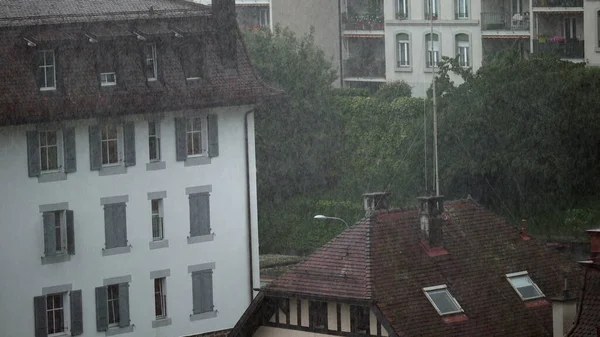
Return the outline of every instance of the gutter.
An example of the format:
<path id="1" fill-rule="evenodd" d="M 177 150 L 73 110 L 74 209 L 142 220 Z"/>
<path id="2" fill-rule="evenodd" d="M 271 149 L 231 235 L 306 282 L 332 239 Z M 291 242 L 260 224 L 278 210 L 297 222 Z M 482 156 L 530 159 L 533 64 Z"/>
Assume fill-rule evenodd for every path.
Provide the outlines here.
<path id="1" fill-rule="evenodd" d="M 254 112 L 254 108 L 253 108 L 244 113 L 244 124 L 245 146 L 245 155 L 246 177 L 246 189 L 247 195 L 246 208 L 247 218 L 248 240 L 249 273 L 250 287 L 249 291 L 250 297 L 250 304 L 254 298 L 253 269 L 252 239 L 252 224 L 251 207 L 250 174 L 250 162 L 248 128 L 248 116 Z"/>

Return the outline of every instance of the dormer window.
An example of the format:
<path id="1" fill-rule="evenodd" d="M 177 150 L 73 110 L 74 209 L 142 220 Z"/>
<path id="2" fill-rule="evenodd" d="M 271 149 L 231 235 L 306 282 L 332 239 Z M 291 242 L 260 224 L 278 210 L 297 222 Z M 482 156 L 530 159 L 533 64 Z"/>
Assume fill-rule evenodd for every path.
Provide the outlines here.
<path id="1" fill-rule="evenodd" d="M 56 63 L 55 54 L 54 50 L 41 50 L 37 52 L 37 76 L 38 86 L 41 91 L 56 90 Z"/>
<path id="2" fill-rule="evenodd" d="M 145 45 L 144 50 L 144 55 L 145 61 L 144 59 L 145 71 L 146 77 L 148 81 L 157 81 L 157 65 L 156 58 L 157 60 L 156 44 L 150 43 Z"/>
<path id="3" fill-rule="evenodd" d="M 116 75 L 117 67 L 116 54 L 115 49 L 112 44 L 108 43 L 106 44 L 99 44 L 97 48 L 99 48 L 97 55 L 96 68 L 101 87 L 113 86 L 117 85 L 117 80 Z"/>
<path id="4" fill-rule="evenodd" d="M 116 85 L 116 74 L 113 72 L 110 72 L 106 73 L 101 73 L 100 76 L 101 86 L 112 86 Z"/>
<path id="5" fill-rule="evenodd" d="M 196 80 L 200 79 L 203 75 L 203 57 L 201 47 L 198 41 L 191 41 L 184 46 L 183 45 L 181 59 L 183 67 L 184 72 L 187 80 Z"/>
<path id="6" fill-rule="evenodd" d="M 435 286 L 423 288 L 423 290 L 426 296 L 438 313 L 438 314 L 442 316 L 457 313 L 463 312 L 462 308 L 456 300 L 450 293 L 446 285 L 438 285 L 440 286 Z"/>
<path id="7" fill-rule="evenodd" d="M 514 289 L 523 301 L 544 297 L 544 295 L 536 284 L 530 278 L 527 271 L 520 272 L 508 274 L 507 273 L 506 277 L 509 282 Z"/>

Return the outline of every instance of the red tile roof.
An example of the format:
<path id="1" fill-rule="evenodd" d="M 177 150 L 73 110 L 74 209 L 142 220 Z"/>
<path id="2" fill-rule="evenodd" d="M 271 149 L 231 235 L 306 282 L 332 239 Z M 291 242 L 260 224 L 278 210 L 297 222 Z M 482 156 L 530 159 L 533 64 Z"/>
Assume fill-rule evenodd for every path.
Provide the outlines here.
<path id="1" fill-rule="evenodd" d="M 445 255 L 429 256 L 421 244 L 418 211 L 413 209 L 382 211 L 346 230 L 302 263 L 267 287 L 265 293 L 289 293 L 308 296 L 315 295 L 341 300 L 353 300 L 360 299 L 374 301 L 399 336 L 552 336 L 552 320 L 551 305 L 525 305 L 505 277 L 508 273 L 528 271 L 531 278 L 548 297 L 560 294 L 565 275 L 574 288 L 580 285 L 580 267 L 566 257 L 535 240 L 523 240 L 518 231 L 503 219 L 471 200 L 460 200 L 445 204 L 445 219 L 443 223 L 444 247 L 449 253 Z M 465 319 L 442 319 L 423 293 L 422 288 L 446 284 L 448 289 L 464 310 Z"/>
<path id="2" fill-rule="evenodd" d="M 569 331 L 565 337 L 598 337 L 600 332 L 600 265 L 588 263 L 585 268 L 586 269 L 585 274 L 584 283 L 579 300 L 578 314 L 575 321 L 573 328 Z"/>

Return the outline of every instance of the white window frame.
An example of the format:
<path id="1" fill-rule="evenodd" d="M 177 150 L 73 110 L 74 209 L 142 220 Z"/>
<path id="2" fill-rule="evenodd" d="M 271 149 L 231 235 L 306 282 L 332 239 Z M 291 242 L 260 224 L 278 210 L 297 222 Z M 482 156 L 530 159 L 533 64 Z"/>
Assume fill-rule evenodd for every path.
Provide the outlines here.
<path id="1" fill-rule="evenodd" d="M 455 0 L 456 14 L 456 19 L 462 20 L 463 19 L 468 19 L 469 17 L 469 0 Z"/>
<path id="2" fill-rule="evenodd" d="M 157 79 L 157 70 L 158 72 L 157 65 L 157 57 L 156 44 L 154 43 L 149 43 L 145 45 L 144 50 L 144 58 L 145 66 L 148 66 L 148 62 L 152 62 L 153 66 L 153 70 L 154 76 L 152 77 L 147 77 L 147 81 L 156 81 Z M 147 54 L 148 49 L 145 49 L 149 47 L 151 48 L 151 55 Z"/>
<path id="3" fill-rule="evenodd" d="M 396 34 L 396 68 L 411 68 L 410 55 L 410 36 L 408 33 L 400 32 Z M 401 59 L 402 61 L 401 55 L 403 54 L 407 64 L 401 64 Z M 408 39 L 404 40 L 400 40 L 399 37 L 401 35 L 406 35 Z"/>
<path id="4" fill-rule="evenodd" d="M 119 308 L 119 284 L 112 284 L 106 286 L 107 296 L 107 319 L 108 327 L 115 327 L 119 326 L 120 321 Z M 111 293 L 110 288 L 113 287 L 116 289 L 116 298 L 110 298 Z M 113 304 L 113 318 L 114 322 L 111 323 L 110 311 L 109 307 Z M 116 321 L 117 314 L 119 319 Z"/>
<path id="5" fill-rule="evenodd" d="M 526 301 L 540 298 L 544 298 L 545 296 L 541 290 L 533 280 L 529 276 L 527 271 L 520 271 L 522 272 L 518 272 L 506 274 L 506 278 L 509 283 L 513 288 L 520 298 L 524 301 Z M 519 290 L 519 288 L 515 286 L 514 282 L 513 284 L 513 279 L 520 278 L 522 277 L 526 277 L 536 291 L 540 294 L 539 296 L 524 298 Z"/>
<path id="6" fill-rule="evenodd" d="M 57 83 L 56 74 L 56 62 L 55 51 L 51 49 L 47 50 L 42 50 L 38 51 L 38 58 L 41 52 L 43 56 L 43 64 L 38 66 L 39 68 L 43 68 L 44 72 L 44 86 L 40 87 L 40 91 L 45 91 L 56 90 L 56 81 Z M 52 72 L 54 80 L 53 86 L 48 86 L 48 76 L 47 76 L 49 68 L 52 68 Z M 50 53 L 52 57 L 52 64 L 48 65 L 46 63 L 46 56 Z"/>
<path id="7" fill-rule="evenodd" d="M 167 306 L 167 301 L 166 296 L 167 298 L 166 285 L 166 277 L 163 277 L 154 279 L 154 289 L 155 311 L 155 320 L 163 319 L 168 317 Z M 162 311 L 163 315 L 156 315 L 156 300 L 157 296 L 160 296 L 160 304 Z M 157 292 L 157 281 L 159 286 L 159 290 Z"/>
<path id="8" fill-rule="evenodd" d="M 434 16 L 437 18 L 435 19 L 440 19 L 439 6 L 439 0 L 424 0 L 425 2 L 425 10 L 424 12 L 425 20 L 430 20 L 429 16 Z M 431 8 L 429 7 L 432 6 Z"/>
<path id="9" fill-rule="evenodd" d="M 456 54 L 460 58 L 458 59 L 460 67 L 466 68 L 470 67 L 472 62 L 470 53 L 471 51 L 471 39 L 469 35 L 464 33 L 459 33 L 455 35 L 455 42 Z M 458 40 L 459 35 L 463 35 L 467 37 L 468 41 Z M 464 61 L 463 58 L 463 54 L 464 56 Z M 466 47 L 465 45 L 466 42 Z"/>
<path id="10" fill-rule="evenodd" d="M 444 316 L 464 312 L 464 311 L 456 299 L 452 295 L 447 288 L 446 284 L 436 286 L 426 287 L 422 289 L 425 295 L 430 302 L 433 306 L 440 316 Z M 430 296 L 430 292 L 445 292 L 450 300 L 454 303 L 458 310 L 453 311 L 449 312 L 441 312 L 436 304 Z"/>
<path id="11" fill-rule="evenodd" d="M 563 21 L 563 36 L 567 39 L 573 39 L 577 38 L 576 34 L 572 34 L 577 28 L 577 18 L 575 17 L 565 17 Z M 567 24 L 569 27 L 571 36 L 567 36 Z"/>
<path id="12" fill-rule="evenodd" d="M 152 199 L 151 202 L 151 215 L 153 220 L 156 216 L 159 219 L 158 224 L 158 228 L 159 236 L 155 236 L 154 233 L 154 226 L 152 222 L 152 233 L 153 241 L 160 241 L 164 239 L 163 210 L 163 199 Z M 157 204 L 157 209 L 155 210 L 153 206 L 154 206 L 155 201 Z"/>
<path id="13" fill-rule="evenodd" d="M 60 172 L 63 170 L 64 159 L 63 158 L 63 139 L 62 130 L 58 129 L 59 130 L 43 130 L 39 131 L 38 143 L 39 147 L 40 169 L 40 174 Z M 42 164 L 45 160 L 48 165 L 48 153 L 46 150 L 46 158 L 43 158 L 42 151 L 43 147 L 47 149 L 51 147 L 56 147 L 57 155 L 57 168 L 53 169 L 43 170 Z M 46 139 L 46 145 L 42 145 L 42 137 L 48 136 L 46 135 L 53 132 L 56 134 L 56 145 L 48 145 L 47 138 Z"/>
<path id="14" fill-rule="evenodd" d="M 48 334 L 48 337 L 63 336 L 70 335 L 70 330 L 68 324 L 70 321 L 70 312 L 69 297 L 67 292 L 63 293 L 59 293 L 49 294 L 45 295 L 46 314 L 46 318 L 49 311 L 58 311 L 55 309 L 48 309 L 48 297 L 53 296 L 60 296 L 62 299 L 62 307 L 61 309 L 63 313 L 63 331 L 57 332 L 50 334 L 49 331 L 49 322 L 47 319 L 46 326 L 46 330 Z"/>
<path id="15" fill-rule="evenodd" d="M 401 17 L 401 19 L 408 19 L 409 14 L 409 10 L 408 6 L 409 6 L 408 2 L 410 1 L 406 0 L 396 0 L 396 19 L 400 19 L 398 18 Z M 402 6 L 402 11 L 401 8 L 401 4 Z"/>
<path id="16" fill-rule="evenodd" d="M 208 121 L 206 113 L 199 116 L 191 117 L 186 118 L 186 149 L 187 157 L 199 157 L 208 155 L 208 126 L 207 128 Z M 196 153 L 194 152 L 190 153 L 188 146 L 189 142 L 188 140 L 191 135 L 192 138 L 195 133 L 200 133 L 200 152 Z M 201 126 L 200 130 L 193 129 L 193 120 L 197 118 L 201 119 Z M 192 142 L 193 145 L 193 139 Z"/>
<path id="17" fill-rule="evenodd" d="M 153 120 L 148 122 L 148 130 L 149 162 L 157 162 L 161 161 L 161 147 L 160 126 L 160 122 L 157 120 Z M 156 158 L 151 158 L 151 153 L 150 149 L 152 145 L 151 146 L 150 139 L 152 138 L 156 139 L 154 145 L 157 156 Z M 152 132 L 152 125 L 154 125 L 154 132 Z"/>
<path id="18" fill-rule="evenodd" d="M 123 129 L 121 124 L 112 124 L 109 123 L 105 124 L 100 124 L 100 152 L 102 167 L 108 167 L 120 165 L 122 164 L 123 152 Z M 113 163 L 104 163 L 103 148 L 103 144 L 116 140 L 117 144 L 116 148 L 117 150 L 117 161 Z M 115 127 L 117 132 L 117 139 L 111 138 L 104 138 L 104 132 L 106 127 Z M 109 159 L 110 157 L 109 148 L 107 145 L 107 151 Z"/>
<path id="19" fill-rule="evenodd" d="M 267 7 L 265 8 L 260 8 L 259 11 L 259 26 L 262 27 L 268 27 L 269 25 L 270 20 L 269 19 L 269 8 Z"/>
<path id="20" fill-rule="evenodd" d="M 103 72 L 105 73 L 100 73 L 100 82 L 101 86 L 116 86 L 117 83 L 116 74 L 115 72 Z M 109 81 L 109 77 L 111 76 L 113 77 L 113 81 Z"/>
<path id="21" fill-rule="evenodd" d="M 441 39 L 440 34 L 436 32 L 430 33 L 425 34 L 426 53 L 426 57 L 425 61 L 426 65 L 426 68 L 430 69 L 435 66 L 436 68 L 439 66 L 441 50 L 441 42 L 440 44 Z M 434 35 L 437 36 L 437 41 L 432 39 Z M 427 36 L 430 36 L 430 41 L 427 40 Z"/>

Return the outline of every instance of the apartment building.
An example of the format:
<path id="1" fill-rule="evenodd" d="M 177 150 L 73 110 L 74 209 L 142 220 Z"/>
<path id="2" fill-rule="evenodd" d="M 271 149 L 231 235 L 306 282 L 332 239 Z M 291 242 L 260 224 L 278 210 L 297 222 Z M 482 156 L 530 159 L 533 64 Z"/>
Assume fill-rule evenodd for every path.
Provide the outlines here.
<path id="1" fill-rule="evenodd" d="M 237 19 L 240 28 L 245 29 L 252 29 L 267 28 L 271 27 L 272 18 L 271 7 L 271 0 L 235 0 Z M 210 5 L 212 0 L 193 0 L 194 2 L 206 5 Z"/>
<path id="2" fill-rule="evenodd" d="M 1 226 L 6 232 L 0 244 L 0 267 L 3 271 L 0 286 L 0 336 L 109 336 L 123 334 L 130 336 L 182 336 L 231 328 L 253 298 L 253 287 L 259 287 L 253 104 L 279 93 L 263 84 L 253 72 L 234 18 L 234 1 L 218 0 L 210 7 L 177 0 L 92 1 L 88 0 L 29 0 L 4 3 L 0 8 L 1 73 L 0 92 L 0 202 Z"/>

